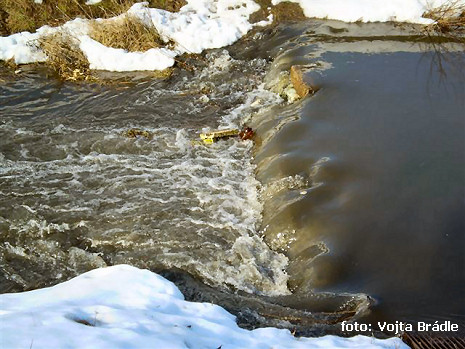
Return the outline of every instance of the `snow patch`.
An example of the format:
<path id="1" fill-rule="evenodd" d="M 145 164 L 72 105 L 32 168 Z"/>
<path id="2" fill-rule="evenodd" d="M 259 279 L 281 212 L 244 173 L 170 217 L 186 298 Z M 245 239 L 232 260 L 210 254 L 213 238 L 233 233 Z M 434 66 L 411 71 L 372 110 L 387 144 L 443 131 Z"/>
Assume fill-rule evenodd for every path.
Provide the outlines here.
<path id="1" fill-rule="evenodd" d="M 0 295 L 0 336 L 4 348 L 174 348 L 360 348 L 409 348 L 398 337 L 382 340 L 364 336 L 345 338 L 326 336 L 319 338 L 294 338 L 288 330 L 272 328 L 263 328 L 250 331 L 238 327 L 234 316 L 219 306 L 208 303 L 187 302 L 175 285 L 157 274 L 126 265 L 120 265 L 111 267 L 96 269 L 56 286 L 22 293 Z"/>
<path id="2" fill-rule="evenodd" d="M 174 65 L 174 58 L 176 55 L 173 51 L 162 48 L 153 48 L 143 52 L 128 52 L 122 49 L 119 49 L 107 47 L 87 36 L 81 38 L 80 48 L 86 56 L 90 64 L 90 69 L 97 69 L 122 72 L 123 71 L 134 71 L 141 70 L 141 66 L 145 70 L 162 70 Z"/>

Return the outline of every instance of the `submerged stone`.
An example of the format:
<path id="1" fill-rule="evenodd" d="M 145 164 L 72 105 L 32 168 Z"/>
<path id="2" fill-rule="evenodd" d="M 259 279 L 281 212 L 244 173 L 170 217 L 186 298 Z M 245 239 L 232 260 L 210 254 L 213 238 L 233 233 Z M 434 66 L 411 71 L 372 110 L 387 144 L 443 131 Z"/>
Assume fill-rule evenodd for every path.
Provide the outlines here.
<path id="1" fill-rule="evenodd" d="M 304 98 L 306 96 L 310 93 L 314 93 L 315 91 L 312 86 L 311 86 L 304 81 L 303 76 L 303 71 L 302 66 L 298 65 L 292 65 L 290 71 L 290 79 L 294 89 L 299 96 L 300 98 Z"/>
<path id="2" fill-rule="evenodd" d="M 313 68 L 319 67 L 321 64 L 314 64 L 310 65 L 292 65 L 289 71 L 283 71 L 274 79 L 268 83 L 268 87 L 271 91 L 279 94 L 279 95 L 290 103 L 294 102 L 305 97 L 309 94 L 314 94 L 319 89 L 314 84 L 307 82 L 308 78 L 304 80 L 304 73 Z"/>

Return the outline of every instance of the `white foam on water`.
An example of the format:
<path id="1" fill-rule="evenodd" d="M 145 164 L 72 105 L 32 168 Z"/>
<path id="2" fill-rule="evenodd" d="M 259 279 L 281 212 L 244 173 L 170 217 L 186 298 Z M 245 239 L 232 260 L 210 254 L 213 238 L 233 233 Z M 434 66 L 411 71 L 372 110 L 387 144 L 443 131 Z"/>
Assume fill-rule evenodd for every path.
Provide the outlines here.
<path id="1" fill-rule="evenodd" d="M 250 162 L 252 143 L 233 139 L 208 146 L 192 144 L 193 130 L 162 128 L 149 129 L 154 135 L 153 139 L 128 139 L 122 136 L 124 129 L 112 129 L 89 126 L 86 131 L 61 124 L 42 134 L 43 144 L 26 143 L 25 148 L 32 152 L 44 147 L 66 147 L 67 156 L 51 161 L 32 161 L 23 157 L 18 161 L 9 161 L 2 168 L 4 180 L 9 179 L 2 191 L 10 197 L 41 196 L 42 200 L 33 200 L 28 204 L 31 212 L 18 213 L 16 219 L 8 221 L 10 232 L 27 240 L 29 251 L 23 258 L 39 263 L 34 254 L 54 256 L 57 262 L 68 264 L 70 269 L 80 260 L 72 250 L 63 250 L 62 242 L 54 242 L 54 235 L 76 230 L 83 220 L 93 250 L 106 249 L 115 244 L 128 251 L 114 257 L 114 261 L 124 262 L 140 248 L 147 248 L 146 256 L 157 256 L 157 263 L 190 271 L 212 285 L 221 286 L 227 285 L 249 292 L 273 295 L 287 293 L 286 258 L 269 250 L 265 243 L 255 236 L 260 223 L 262 206 L 258 190 L 260 185 L 254 178 L 254 167 Z M 232 111 L 222 122 L 239 124 L 245 106 Z M 44 217 L 59 214 L 61 221 L 48 222 Z M 32 237 L 45 237 L 46 241 L 34 243 Z M 114 149 L 115 143 L 121 150 Z M 162 252 L 168 245 L 168 252 Z M 197 245 L 201 250 L 191 248 Z"/>
<path id="2" fill-rule="evenodd" d="M 18 154 L 17 159 L 9 160 L 2 168 L 5 187 L 0 186 L 0 190 L 10 197 L 41 197 L 30 201 L 29 206 L 37 213 L 32 216 L 19 214 L 10 224 L 11 233 L 19 232 L 25 236 L 40 236 L 45 229 L 39 225 L 29 224 L 30 220 L 51 223 L 44 217 L 60 215 L 52 224 L 67 224 L 72 231 L 70 235 L 89 242 L 92 250 L 109 252 L 112 263 L 133 263 L 140 266 L 177 267 L 190 272 L 212 285 L 268 295 L 287 294 L 286 257 L 271 251 L 257 235 L 263 209 L 259 190 L 260 184 L 254 177 L 254 167 L 251 163 L 252 142 L 232 139 L 209 146 L 192 144 L 192 139 L 197 139 L 199 130 L 184 128 L 133 126 L 151 132 L 153 139 L 129 139 L 123 136 L 128 128 L 113 126 L 102 127 L 91 124 L 81 126 L 59 123 L 51 128 L 24 135 L 24 151 L 35 157 L 33 161 Z M 225 98 L 238 102 L 219 121 L 219 128 L 238 127 L 255 112 L 272 104 L 280 98 L 261 87 L 254 89 L 244 95 L 242 81 L 235 81 L 239 86 L 231 86 L 223 77 L 244 63 L 232 59 L 227 51 L 208 54 L 213 63 L 196 74 L 196 79 L 184 82 L 184 88 L 195 91 L 202 83 L 208 86 L 214 74 L 220 82 L 208 96 L 212 99 Z M 38 262 L 32 254 L 56 255 L 62 266 L 72 260 L 69 250 L 63 250 L 63 242 L 54 243 L 55 237 L 48 235 L 52 241 L 44 245 L 17 241 L 18 247 L 22 243 L 31 244 L 30 258 Z M 163 95 L 156 88 L 144 90 L 137 98 L 136 105 L 144 105 Z M 257 60 L 253 70 L 260 72 L 266 62 Z M 4 130 L 7 134 L 18 132 L 12 123 Z M 164 94 L 179 94 L 178 90 L 168 91 Z M 20 226 L 27 227 L 28 232 L 20 231 Z M 82 232 L 77 225 L 84 221 Z M 255 81 L 247 81 L 252 87 Z"/>

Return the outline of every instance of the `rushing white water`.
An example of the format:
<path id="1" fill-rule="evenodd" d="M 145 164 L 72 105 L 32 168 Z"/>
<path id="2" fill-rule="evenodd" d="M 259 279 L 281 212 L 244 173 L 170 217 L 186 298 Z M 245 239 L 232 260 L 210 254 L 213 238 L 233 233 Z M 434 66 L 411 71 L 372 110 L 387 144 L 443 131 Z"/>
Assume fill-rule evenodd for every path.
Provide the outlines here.
<path id="1" fill-rule="evenodd" d="M 12 116 L 18 107 L 8 109 L 0 128 L 2 134 L 1 185 L 2 224 L 6 229 L 1 257 L 5 278 L 25 289 L 35 284 L 38 274 L 44 274 L 38 279 L 45 283 L 62 280 L 86 270 L 108 264 L 125 263 L 158 269 L 176 267 L 196 275 L 209 284 L 262 294 L 275 295 L 287 293 L 286 257 L 271 250 L 257 235 L 261 217 L 260 183 L 254 178 L 254 166 L 251 162 L 252 142 L 233 139 L 206 146 L 197 141 L 199 129 L 193 129 L 189 126 L 193 117 L 224 101 L 231 105 L 220 117 L 203 126 L 237 127 L 256 110 L 274 102 L 277 97 L 256 85 L 263 63 L 259 59 L 249 67 L 249 92 L 243 90 L 244 86 L 238 79 L 236 87 L 223 79 L 241 64 L 230 57 L 226 51 L 211 56 L 213 63 L 198 73 L 195 79 L 180 81 L 178 87 L 162 90 L 159 86 L 149 87 L 135 94 L 133 103 L 125 103 L 106 115 L 98 116 L 99 108 L 91 99 L 71 104 L 65 116 L 49 103 L 35 109 L 26 101 L 20 107 L 35 112 L 37 116 L 26 119 Z M 184 91 L 190 91 L 179 104 L 170 108 L 173 119 L 152 119 L 149 111 L 138 114 L 133 111 L 157 107 L 157 100 L 168 100 Z M 130 127 L 140 127 L 151 133 L 151 139 L 125 137 L 124 133 Z M 197 95 L 196 89 L 206 91 L 214 87 L 207 98 L 205 94 Z M 50 115 L 57 111 L 59 115 L 53 120 Z M 75 98 L 67 92 L 62 98 Z M 193 115 L 186 118 L 184 112 Z"/>

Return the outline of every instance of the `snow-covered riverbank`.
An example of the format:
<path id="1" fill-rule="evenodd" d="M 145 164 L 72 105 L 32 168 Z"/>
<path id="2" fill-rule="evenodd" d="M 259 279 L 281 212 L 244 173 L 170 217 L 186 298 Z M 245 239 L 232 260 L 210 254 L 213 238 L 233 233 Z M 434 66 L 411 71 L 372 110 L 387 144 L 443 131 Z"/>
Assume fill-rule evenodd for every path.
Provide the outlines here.
<path id="1" fill-rule="evenodd" d="M 83 52 L 90 64 L 90 68 L 113 71 L 162 70 L 174 65 L 174 56 L 185 53 L 199 53 L 206 49 L 220 48 L 231 44 L 247 33 L 253 26 L 248 20 L 250 14 L 258 10 L 259 6 L 251 0 L 241 1 L 240 6 L 236 6 L 234 1 L 191 1 L 177 13 L 147 7 L 147 3 L 137 3 L 130 8 L 127 14 L 139 19 L 148 26 L 155 26 L 161 37 L 165 42 L 172 41 L 176 44 L 173 49 L 163 48 L 153 48 L 143 52 L 128 52 L 124 50 L 107 47 L 89 37 L 90 20 L 82 19 L 77 19 L 67 22 L 63 26 L 55 27 L 44 26 L 38 29 L 36 33 L 23 32 L 0 38 L 0 60 L 14 60 L 16 64 L 23 64 L 46 61 L 47 57 L 35 43 L 39 38 L 59 32 L 63 32 L 78 42 L 79 47 Z M 105 20 L 99 18 L 99 21 L 118 21 L 120 16 Z M 262 22 L 254 25 L 262 25 L 267 23 Z"/>
<path id="2" fill-rule="evenodd" d="M 171 41 L 175 43 L 174 48 L 153 48 L 143 52 L 130 52 L 105 46 L 89 37 L 89 20 L 75 19 L 59 27 L 44 26 L 38 29 L 36 33 L 23 32 L 0 38 L 0 60 L 13 60 L 17 64 L 22 64 L 45 61 L 47 57 L 37 44 L 39 38 L 59 32 L 63 32 L 75 39 L 89 62 L 91 69 L 115 71 L 162 70 L 174 65 L 176 56 L 185 53 L 199 53 L 206 49 L 220 48 L 231 44 L 243 36 L 255 26 L 262 26 L 272 23 L 272 15 L 268 20 L 253 24 L 249 23 L 249 16 L 261 7 L 252 0 L 190 0 L 176 13 L 147 7 L 147 3 L 137 3 L 129 9 L 128 14 L 138 18 L 148 25 L 156 28 L 165 42 Z M 383 1 L 355 0 L 348 1 L 336 0 L 323 1 L 317 0 L 292 0 L 299 3 L 307 17 L 327 18 L 346 21 L 362 21 L 366 22 L 383 21 L 397 21 L 426 24 L 433 21 L 422 17 L 425 11 L 443 4 L 448 0 L 415 0 L 403 1 L 399 0 Z M 100 21 L 116 21 L 118 17 L 114 18 Z M 274 0 L 275 5 L 282 0 Z M 459 5 L 465 2 L 460 0 Z"/>

